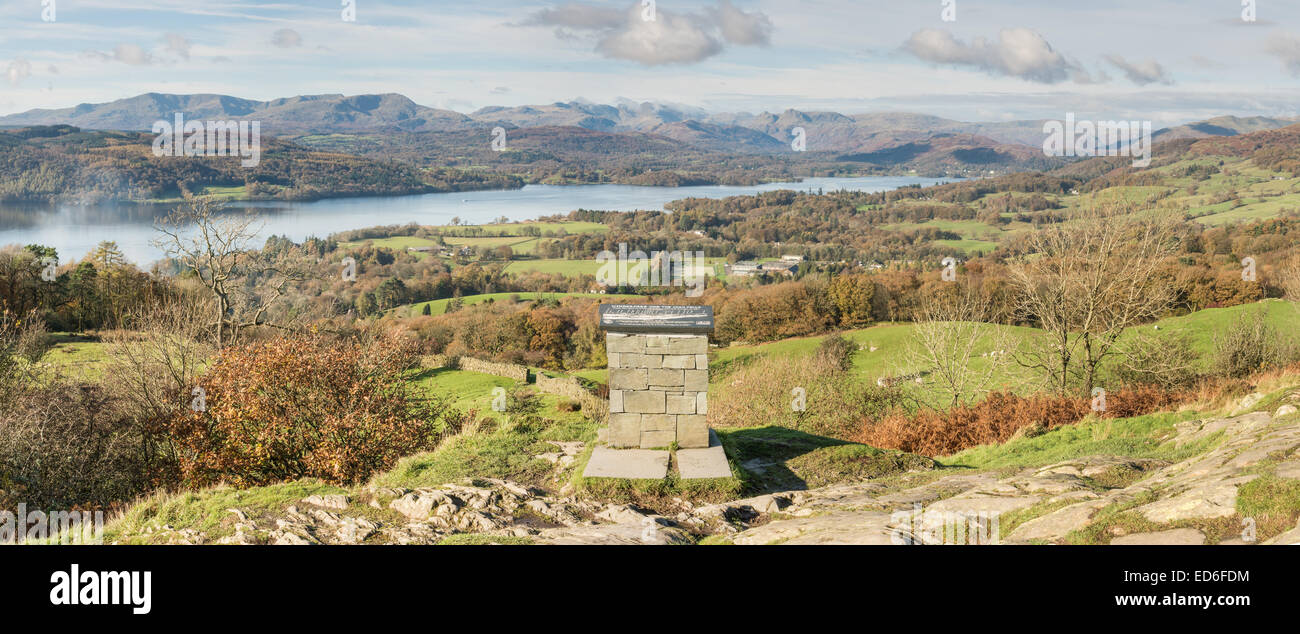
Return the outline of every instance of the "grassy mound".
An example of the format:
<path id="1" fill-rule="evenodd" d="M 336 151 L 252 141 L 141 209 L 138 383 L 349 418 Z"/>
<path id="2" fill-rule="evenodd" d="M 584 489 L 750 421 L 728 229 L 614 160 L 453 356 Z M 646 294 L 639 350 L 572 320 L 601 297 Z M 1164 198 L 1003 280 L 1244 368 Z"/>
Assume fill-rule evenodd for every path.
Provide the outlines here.
<path id="1" fill-rule="evenodd" d="M 778 426 L 718 430 L 719 437 L 729 457 L 740 466 L 746 494 L 757 494 L 779 491 L 804 489 L 933 469 L 936 464 L 933 460 L 919 455 L 876 448 Z"/>
<path id="2" fill-rule="evenodd" d="M 497 428 L 454 437 L 437 450 L 404 458 L 391 470 L 376 476 L 372 482 L 379 486 L 405 488 L 433 487 L 465 478 L 499 478 L 549 489 L 555 488 L 556 483 L 548 478 L 554 473 L 554 464 L 534 457 L 557 449 L 547 441 L 589 441 L 595 438 L 596 425 L 588 421 L 562 422 L 530 420 L 517 423 L 508 423 Z"/>
<path id="3" fill-rule="evenodd" d="M 915 454 L 877 449 L 866 445 L 843 445 L 818 449 L 787 461 L 786 465 L 791 471 L 800 476 L 809 487 L 819 487 L 846 481 L 854 481 L 916 471 L 935 469 L 935 460 Z"/>

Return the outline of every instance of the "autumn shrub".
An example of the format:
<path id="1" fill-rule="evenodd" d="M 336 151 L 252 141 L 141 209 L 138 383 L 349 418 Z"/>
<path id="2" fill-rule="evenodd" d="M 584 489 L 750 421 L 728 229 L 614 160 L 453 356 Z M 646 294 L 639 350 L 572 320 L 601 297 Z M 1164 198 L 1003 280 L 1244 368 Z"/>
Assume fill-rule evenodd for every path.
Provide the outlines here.
<path id="1" fill-rule="evenodd" d="M 19 314 L 7 309 L 0 309 L 0 404 L 4 403 L 11 396 L 17 393 L 17 383 L 30 379 L 32 364 L 40 360 L 49 348 L 48 335 L 45 324 L 36 311 Z"/>
<path id="2" fill-rule="evenodd" d="M 103 335 L 107 353 L 104 371 L 109 380 L 103 381 L 103 387 L 137 431 L 141 441 L 141 459 L 154 485 L 165 485 L 179 480 L 172 438 L 164 432 L 168 421 L 191 406 L 192 390 L 213 352 L 212 346 L 205 342 L 212 336 L 208 327 L 209 304 L 186 295 L 139 307 L 125 314 L 134 329 L 109 331 Z"/>
<path id="3" fill-rule="evenodd" d="M 1091 400 L 1085 398 L 1054 395 L 1019 396 L 1011 393 L 995 392 L 978 403 L 958 406 L 945 411 L 922 410 L 912 415 L 898 410 L 878 420 L 865 419 L 853 440 L 879 448 L 895 449 L 932 456 L 951 454 L 974 446 L 1006 442 L 1022 429 L 1033 428 L 1048 430 L 1076 422 L 1093 412 Z M 1179 402 L 1183 396 L 1179 393 L 1164 391 L 1153 385 L 1106 394 L 1106 410 L 1096 413 L 1104 418 L 1122 418 L 1146 414 Z"/>
<path id="4" fill-rule="evenodd" d="M 1156 336 L 1139 331 L 1126 343 L 1113 368 L 1114 377 L 1123 385 L 1155 385 L 1165 389 L 1187 389 L 1197 383 L 1199 377 L 1196 368 L 1198 355 L 1192 346 L 1189 335 Z"/>
<path id="5" fill-rule="evenodd" d="M 816 354 L 823 362 L 843 370 L 849 369 L 852 364 L 852 356 L 855 351 L 855 345 L 841 334 L 837 332 L 824 337 L 818 347 Z"/>
<path id="6" fill-rule="evenodd" d="M 1296 360 L 1297 352 L 1295 344 L 1265 321 L 1262 309 L 1239 316 L 1232 325 L 1215 335 L 1214 340 L 1215 356 L 1213 362 L 1213 371 L 1216 375 L 1231 378 L 1242 378 L 1258 372 L 1281 368 Z"/>
<path id="7" fill-rule="evenodd" d="M 239 486 L 252 486 L 305 477 L 315 477 L 336 484 L 352 484 L 391 466 L 402 456 L 433 448 L 440 438 L 459 429 L 462 416 L 440 399 L 427 399 L 405 376 L 417 357 L 414 344 L 392 333 L 368 337 L 340 338 L 316 334 L 289 337 L 224 349 L 199 381 L 198 402 L 171 418 L 164 431 L 174 442 L 181 483 L 194 487 L 226 481 Z"/>
<path id="8" fill-rule="evenodd" d="M 140 437 L 113 399 L 97 386 L 73 384 L 56 377 L 10 385 L 8 396 L 0 407 L 0 508 L 12 509 L 14 504 L 25 503 L 33 510 L 104 509 L 120 504 L 145 491 L 148 485 L 145 468 L 141 462 Z"/>
<path id="9" fill-rule="evenodd" d="M 762 357 L 743 363 L 718 378 L 719 389 L 710 396 L 709 424 L 720 427 L 744 427 L 760 425 L 777 425 L 813 434 L 842 438 L 851 435 L 864 417 L 878 417 L 903 403 L 901 391 L 868 384 L 853 376 L 826 355 L 814 355 L 790 358 Z"/>

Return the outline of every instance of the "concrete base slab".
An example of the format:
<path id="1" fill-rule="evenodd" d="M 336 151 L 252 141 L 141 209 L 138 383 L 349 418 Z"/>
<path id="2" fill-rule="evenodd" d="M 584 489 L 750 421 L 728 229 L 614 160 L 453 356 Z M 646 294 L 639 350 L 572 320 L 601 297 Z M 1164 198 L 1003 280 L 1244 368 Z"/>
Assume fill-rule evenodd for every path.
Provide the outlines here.
<path id="1" fill-rule="evenodd" d="M 732 477 L 732 473 L 722 446 L 714 431 L 709 430 L 709 447 L 705 448 L 685 449 L 679 449 L 676 453 L 678 469 L 682 479 L 722 478 Z"/>
<path id="2" fill-rule="evenodd" d="M 601 477 L 635 479 L 664 479 L 667 474 L 670 452 L 661 450 L 625 449 L 615 449 L 605 446 L 599 446 L 594 449 L 583 473 L 583 477 Z"/>

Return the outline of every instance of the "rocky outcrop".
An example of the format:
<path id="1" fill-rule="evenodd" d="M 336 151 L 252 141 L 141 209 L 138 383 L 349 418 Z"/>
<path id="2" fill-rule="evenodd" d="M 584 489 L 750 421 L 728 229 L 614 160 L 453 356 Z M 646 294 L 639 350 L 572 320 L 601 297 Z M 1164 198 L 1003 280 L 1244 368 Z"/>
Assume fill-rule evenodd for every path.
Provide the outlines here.
<path id="1" fill-rule="evenodd" d="M 790 494 L 776 512 L 766 500 L 732 502 L 726 512 L 735 515 L 743 505 L 757 521 L 737 532 L 729 539 L 736 544 L 909 543 L 954 543 L 952 527 L 966 529 L 967 539 L 956 543 L 1062 543 L 1072 533 L 1089 529 L 1105 510 L 1124 514 L 1132 522 L 1146 521 L 1154 530 L 1130 533 L 1119 524 L 1108 529 L 1100 540 L 1118 544 L 1201 544 L 1208 539 L 1194 524 L 1238 516 L 1237 497 L 1242 486 L 1266 474 L 1285 479 L 1300 479 L 1300 420 L 1278 420 L 1267 412 L 1254 412 L 1230 418 L 1193 421 L 1176 425 L 1176 436 L 1167 440 L 1179 448 L 1195 442 L 1212 443 L 1212 450 L 1175 463 L 1101 455 L 1074 459 L 998 478 L 988 474 L 942 476 L 922 486 L 892 490 L 872 481 Z M 1293 543 L 1300 540 L 1299 527 L 1262 543 Z M 984 530 L 979 537 L 995 537 L 986 542 L 969 540 L 970 530 Z M 974 521 L 996 520 L 996 531 L 975 525 Z M 1245 531 L 1231 543 L 1254 543 Z M 771 521 L 760 522 L 763 513 L 773 514 Z M 1284 408 L 1277 414 L 1291 416 Z"/>
<path id="2" fill-rule="evenodd" d="M 1300 481 L 1300 417 L 1282 407 L 1272 416 L 1266 411 L 1180 423 L 1162 442 L 1174 448 L 1208 447 L 1195 455 L 1175 462 L 1096 454 L 1013 472 L 963 472 L 944 470 L 910 473 L 889 481 L 871 480 L 704 505 L 677 498 L 657 513 L 633 506 L 550 493 L 503 480 L 484 479 L 413 489 L 367 487 L 345 495 L 311 495 L 273 514 L 232 507 L 219 535 L 152 525 L 122 539 L 181 544 L 431 544 L 462 532 L 540 544 L 691 544 L 706 538 L 738 544 L 1005 544 L 1091 542 L 1119 544 L 1300 543 L 1300 523 L 1289 529 L 1275 524 L 1259 540 L 1249 531 L 1231 535 L 1237 522 L 1255 524 L 1239 514 L 1242 487 L 1261 477 Z M 554 443 L 559 450 L 543 456 L 562 470 L 582 451 L 582 443 Z"/>

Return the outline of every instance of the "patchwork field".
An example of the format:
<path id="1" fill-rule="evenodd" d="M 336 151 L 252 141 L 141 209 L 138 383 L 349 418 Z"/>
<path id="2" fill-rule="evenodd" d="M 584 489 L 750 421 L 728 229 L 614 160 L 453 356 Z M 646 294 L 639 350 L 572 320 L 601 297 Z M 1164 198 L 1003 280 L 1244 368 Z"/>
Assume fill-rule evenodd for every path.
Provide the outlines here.
<path id="1" fill-rule="evenodd" d="M 526 292 L 506 292 L 475 295 L 467 296 L 460 298 L 464 305 L 472 305 L 488 301 L 506 301 L 514 298 L 521 301 L 565 297 L 577 297 L 604 298 L 614 302 L 621 296 L 614 296 L 596 293 L 548 293 Z M 421 316 L 426 305 L 430 307 L 431 314 L 443 314 L 453 298 L 447 298 L 402 306 L 392 309 L 391 313 L 401 316 Z"/>
<path id="2" fill-rule="evenodd" d="M 510 247 L 515 254 L 529 255 L 535 253 L 538 247 L 548 239 L 565 234 L 599 233 L 608 231 L 608 226 L 599 223 L 576 221 L 559 222 L 531 222 L 477 225 L 445 225 L 428 227 L 440 236 L 443 244 L 481 248 Z M 366 243 L 403 252 L 410 247 L 428 246 L 435 247 L 440 243 L 435 239 L 410 236 L 396 236 L 392 237 L 339 242 L 341 248 L 356 248 Z M 417 258 L 427 257 L 429 253 L 415 252 Z"/>

